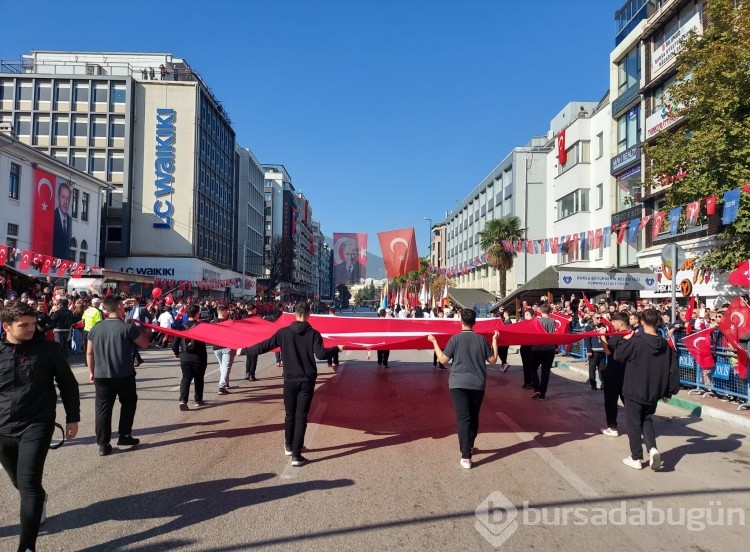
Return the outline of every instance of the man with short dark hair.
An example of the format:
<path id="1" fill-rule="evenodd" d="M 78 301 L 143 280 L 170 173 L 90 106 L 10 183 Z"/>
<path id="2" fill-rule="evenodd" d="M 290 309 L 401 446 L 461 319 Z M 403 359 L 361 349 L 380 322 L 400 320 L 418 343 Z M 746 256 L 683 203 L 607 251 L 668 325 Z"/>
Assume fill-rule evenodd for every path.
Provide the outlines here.
<path id="1" fill-rule="evenodd" d="M 58 303 L 53 309 L 50 315 L 50 319 L 54 326 L 54 336 L 55 340 L 60 346 L 66 359 L 70 345 L 71 330 L 73 323 L 73 314 L 68 307 L 69 304 L 68 299 L 63 297 L 59 299 Z"/>
<path id="2" fill-rule="evenodd" d="M 316 358 L 326 360 L 335 350 L 340 351 L 344 349 L 344 345 L 328 348 L 324 348 L 322 335 L 309 325 L 310 308 L 307 303 L 298 303 L 295 308 L 295 322 L 279 330 L 270 338 L 254 346 L 237 350 L 238 354 L 251 354 L 258 355 L 280 347 L 283 361 L 285 420 L 285 455 L 292 456 L 292 466 L 303 466 L 307 460 L 300 454 L 303 447 L 308 415 L 313 397 L 317 375 Z"/>
<path id="3" fill-rule="evenodd" d="M 218 395 L 225 395 L 229 393 L 230 383 L 230 375 L 236 352 L 235 348 L 224 347 L 213 345 L 213 352 L 219 364 L 220 375 L 218 385 Z M 226 306 L 222 305 L 217 307 L 217 318 L 211 321 L 211 323 L 220 323 L 226 321 L 228 310 Z"/>
<path id="4" fill-rule="evenodd" d="M 182 411 L 190 410 L 187 403 L 188 400 L 191 382 L 194 382 L 194 399 L 196 407 L 204 406 L 203 395 L 205 374 L 207 366 L 207 351 L 205 342 L 180 337 L 176 337 L 173 341 L 172 350 L 176 358 L 180 359 L 180 365 L 182 373 L 182 378 L 180 386 L 179 406 Z M 197 305 L 190 305 L 187 310 L 188 321 L 185 329 L 189 329 L 200 323 L 201 308 Z"/>
<path id="5" fill-rule="evenodd" d="M 530 361 L 531 381 L 534 391 L 531 399 L 541 400 L 545 400 L 547 388 L 556 350 L 556 345 L 552 344 L 544 344 L 540 345 L 532 345 L 529 357 Z M 539 321 L 542 325 L 547 333 L 554 334 L 556 327 L 553 319 L 549 317 L 550 309 L 549 304 L 545 303 L 538 308 L 542 315 Z M 537 370 L 541 365 L 541 381 Z M 571 294 L 571 302 L 575 300 L 575 296 Z"/>
<path id="6" fill-rule="evenodd" d="M 111 438 L 111 422 L 114 403 L 117 397 L 121 405 L 118 445 L 135 446 L 140 440 L 132 437 L 132 427 L 136 410 L 137 400 L 135 373 L 132 350 L 134 346 L 147 347 L 150 341 L 151 333 L 150 329 L 143 329 L 131 319 L 129 323 L 124 321 L 125 311 L 122 298 L 114 294 L 105 298 L 103 306 L 108 317 L 93 327 L 89 333 L 86 356 L 90 382 L 95 385 L 95 431 L 100 456 L 106 456 L 112 453 Z"/>
<path id="7" fill-rule="evenodd" d="M 44 466 L 55 426 L 56 402 L 55 382 L 58 387 L 66 415 L 65 437 L 70 440 L 76 436 L 80 419 L 80 405 L 78 384 L 65 358 L 57 345 L 43 339 L 35 339 L 36 310 L 20 302 L 11 302 L 0 310 L 4 338 L 0 345 L 0 462 L 20 496 L 20 538 L 18 550 L 34 550 L 40 525 L 45 517 L 46 493 L 42 485 Z M 9 503 L 9 497 L 4 496 L 4 501 Z"/>
<path id="8" fill-rule="evenodd" d="M 601 368 L 600 373 L 604 395 L 604 405 L 607 426 L 601 431 L 604 435 L 612 437 L 619 436 L 617 420 L 617 402 L 622 396 L 622 391 L 625 369 L 625 365 L 614 359 L 614 354 L 625 342 L 622 336 L 606 336 L 606 328 L 599 328 L 600 338 L 604 351 L 607 356 L 605 365 Z M 616 332 L 625 332 L 629 330 L 629 316 L 625 313 L 617 312 L 612 315 L 611 322 Z"/>

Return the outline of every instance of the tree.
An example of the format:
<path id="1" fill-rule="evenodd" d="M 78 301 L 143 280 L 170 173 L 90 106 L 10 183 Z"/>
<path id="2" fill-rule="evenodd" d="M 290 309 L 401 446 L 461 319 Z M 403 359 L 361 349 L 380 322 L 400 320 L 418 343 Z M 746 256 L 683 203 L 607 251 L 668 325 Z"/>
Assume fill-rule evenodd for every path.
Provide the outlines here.
<path id="1" fill-rule="evenodd" d="M 268 287 L 269 291 L 274 289 L 279 283 L 291 281 L 292 276 L 295 244 L 292 239 L 280 236 L 273 238 L 270 251 L 266 259 L 266 267 L 269 271 L 268 282 Z"/>
<path id="2" fill-rule="evenodd" d="M 498 271 L 498 293 L 501 298 L 506 296 L 507 278 L 507 273 L 513 266 L 516 253 L 506 251 L 502 244 L 503 240 L 518 240 L 523 238 L 522 223 L 520 217 L 510 215 L 505 217 L 488 221 L 483 230 L 479 232 L 480 246 L 485 250 L 489 265 Z"/>
<path id="3" fill-rule="evenodd" d="M 717 212 L 721 212 L 723 192 L 740 187 L 750 182 L 750 2 L 736 2 L 732 0 L 712 0 L 703 4 L 708 23 L 702 36 L 690 35 L 678 57 L 679 65 L 677 83 L 667 90 L 673 113 L 684 118 L 684 124 L 675 132 L 662 132 L 651 145 L 645 146 L 644 150 L 651 162 L 651 177 L 655 183 L 663 177 L 668 178 L 686 167 L 688 175 L 669 189 L 666 196 L 668 208 L 713 196 L 718 198 Z M 724 242 L 721 247 L 716 247 L 701 260 L 705 266 L 720 269 L 734 268 L 737 262 L 750 258 L 750 207 L 746 199 L 741 203 L 737 221 L 722 228 L 719 236 Z"/>
<path id="4" fill-rule="evenodd" d="M 375 301 L 380 300 L 380 290 L 374 287 L 374 283 L 372 280 L 369 286 L 364 286 L 359 290 L 357 292 L 354 297 L 355 304 L 362 305 L 367 304 L 371 304 Z"/>

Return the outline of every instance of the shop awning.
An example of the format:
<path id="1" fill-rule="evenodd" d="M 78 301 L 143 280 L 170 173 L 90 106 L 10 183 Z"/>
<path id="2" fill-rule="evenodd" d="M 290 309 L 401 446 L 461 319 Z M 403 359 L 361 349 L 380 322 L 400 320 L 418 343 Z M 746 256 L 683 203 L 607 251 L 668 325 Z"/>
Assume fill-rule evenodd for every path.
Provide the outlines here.
<path id="1" fill-rule="evenodd" d="M 448 288 L 448 296 L 451 301 L 463 308 L 473 308 L 493 304 L 497 301 L 497 297 L 492 293 L 482 288 Z M 479 307 L 478 310 L 484 310 Z"/>

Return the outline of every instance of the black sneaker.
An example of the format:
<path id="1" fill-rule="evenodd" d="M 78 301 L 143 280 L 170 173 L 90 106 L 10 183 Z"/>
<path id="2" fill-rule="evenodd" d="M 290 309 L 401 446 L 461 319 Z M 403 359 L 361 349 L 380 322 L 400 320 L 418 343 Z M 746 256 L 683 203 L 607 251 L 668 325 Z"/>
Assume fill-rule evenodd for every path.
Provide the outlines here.
<path id="1" fill-rule="evenodd" d="M 105 445 L 100 445 L 99 448 L 99 456 L 107 456 L 111 454 L 112 452 L 112 446 L 111 444 L 107 444 Z"/>
<path id="2" fill-rule="evenodd" d="M 179 406 L 180 411 L 188 411 L 189 409 L 189 407 L 187 403 L 185 402 L 181 402 L 180 401 Z"/>
<path id="3" fill-rule="evenodd" d="M 533 393 L 531 397 L 533 399 L 540 399 L 542 396 L 540 392 L 537 391 Z"/>
<path id="4" fill-rule="evenodd" d="M 308 460 L 304 457 L 300 455 L 301 456 L 293 457 L 291 464 L 292 466 L 296 467 L 300 467 L 306 464 Z"/>
<path id="5" fill-rule="evenodd" d="M 225 388 L 219 388 L 218 391 L 218 395 L 225 395 L 229 394 L 229 391 Z"/>
<path id="6" fill-rule="evenodd" d="M 257 377 L 255 376 L 251 376 L 250 379 L 250 381 L 258 381 Z"/>
<path id="7" fill-rule="evenodd" d="M 197 407 L 201 407 L 205 406 L 206 403 L 203 401 L 195 401 L 194 406 Z"/>
<path id="8" fill-rule="evenodd" d="M 250 380 L 251 378 L 252 377 L 248 374 L 249 375 L 245 375 L 245 380 Z"/>
<path id="9" fill-rule="evenodd" d="M 136 438 L 134 438 L 130 435 L 121 435 L 118 439 L 117 446 L 135 446 L 139 444 L 140 440 Z"/>

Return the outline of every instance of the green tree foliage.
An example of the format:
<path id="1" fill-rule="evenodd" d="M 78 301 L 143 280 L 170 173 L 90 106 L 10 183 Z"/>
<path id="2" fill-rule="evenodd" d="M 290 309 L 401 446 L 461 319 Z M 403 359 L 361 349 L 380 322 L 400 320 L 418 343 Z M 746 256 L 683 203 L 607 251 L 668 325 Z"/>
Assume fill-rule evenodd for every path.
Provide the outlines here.
<path id="1" fill-rule="evenodd" d="M 498 270 L 498 293 L 501 297 L 505 297 L 507 285 L 507 273 L 513 266 L 516 252 L 506 252 L 502 244 L 502 240 L 516 240 L 524 238 L 521 219 L 513 214 L 499 219 L 494 219 L 487 222 L 484 229 L 479 232 L 480 246 L 485 250 L 489 265 Z"/>
<path id="2" fill-rule="evenodd" d="M 409 272 L 394 279 L 395 283 L 399 285 L 403 285 L 409 282 L 414 282 L 421 281 L 429 265 L 429 259 L 426 257 L 419 259 L 420 263 L 420 269 L 418 270 Z"/>
<path id="3" fill-rule="evenodd" d="M 372 280 L 369 286 L 364 286 L 359 290 L 355 293 L 354 299 L 355 303 L 359 305 L 370 304 L 374 301 L 380 301 L 380 289 L 375 287 Z"/>
<path id="4" fill-rule="evenodd" d="M 266 258 L 266 267 L 269 271 L 268 280 L 268 284 L 269 290 L 273 290 L 280 282 L 287 282 L 291 280 L 292 276 L 294 256 L 294 241 L 289 238 L 279 236 L 272 239 L 270 250 Z"/>
<path id="5" fill-rule="evenodd" d="M 708 23 L 702 36 L 690 36 L 679 55 L 678 82 L 668 90 L 673 111 L 686 119 L 676 132 L 662 132 L 652 145 L 643 148 L 652 162 L 650 176 L 655 181 L 666 175 L 675 175 L 682 164 L 687 167 L 687 177 L 672 186 L 667 193 L 668 206 L 673 207 L 714 195 L 718 198 L 717 212 L 721 213 L 723 192 L 740 187 L 750 182 L 750 2 L 738 2 L 736 9 L 734 0 L 713 0 L 704 3 Z M 719 269 L 734 268 L 737 262 L 750 258 L 750 206 L 747 198 L 743 196 L 737 221 L 721 230 L 720 237 L 726 242 L 701 260 L 704 265 Z"/>

